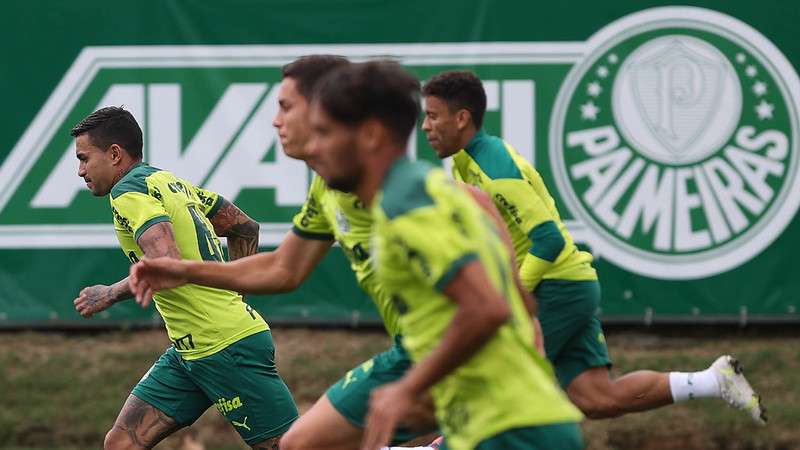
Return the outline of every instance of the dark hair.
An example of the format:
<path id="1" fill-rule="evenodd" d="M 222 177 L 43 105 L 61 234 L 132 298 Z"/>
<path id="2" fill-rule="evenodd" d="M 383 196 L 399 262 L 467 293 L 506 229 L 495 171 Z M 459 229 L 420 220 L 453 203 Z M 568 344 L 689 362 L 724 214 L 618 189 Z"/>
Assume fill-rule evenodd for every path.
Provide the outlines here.
<path id="1" fill-rule="evenodd" d="M 398 144 L 405 145 L 409 135 L 416 124 L 420 114 L 419 81 L 396 62 L 384 60 L 378 60 L 338 68 L 319 82 L 315 88 L 314 99 L 334 120 L 347 125 L 357 125 L 371 118 L 376 118 L 389 129 Z"/>
<path id="2" fill-rule="evenodd" d="M 117 144 L 121 147 L 135 160 L 142 159 L 143 138 L 141 129 L 132 114 L 122 107 L 111 106 L 102 108 L 90 114 L 71 129 L 70 134 L 73 138 L 87 132 L 92 144 L 104 150 L 113 144 Z"/>
<path id="3" fill-rule="evenodd" d="M 438 97 L 445 101 L 451 111 L 464 109 L 470 112 L 474 124 L 477 129 L 481 129 L 487 102 L 486 95 L 481 80 L 473 73 L 469 71 L 447 71 L 438 74 L 431 78 L 425 85 L 422 91 L 424 96 L 433 96 Z"/>
<path id="4" fill-rule="evenodd" d="M 325 75 L 336 68 L 350 64 L 350 62 L 344 57 L 332 55 L 306 55 L 282 67 L 282 74 L 283 78 L 291 78 L 296 81 L 298 92 L 307 99 L 311 99 L 313 92 L 314 85 Z"/>

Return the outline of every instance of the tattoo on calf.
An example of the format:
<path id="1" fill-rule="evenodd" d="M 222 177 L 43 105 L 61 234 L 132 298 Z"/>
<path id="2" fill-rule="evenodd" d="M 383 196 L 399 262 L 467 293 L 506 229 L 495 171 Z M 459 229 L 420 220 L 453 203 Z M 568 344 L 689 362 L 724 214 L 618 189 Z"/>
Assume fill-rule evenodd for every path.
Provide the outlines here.
<path id="1" fill-rule="evenodd" d="M 251 449 L 255 450 L 279 450 L 279 442 L 281 436 L 277 436 L 257 444 Z"/>
<path id="2" fill-rule="evenodd" d="M 179 428 L 175 421 L 158 409 L 136 397 L 131 395 L 126 402 L 120 415 L 113 428 L 125 433 L 130 440 L 137 448 L 150 449 L 167 436 L 171 434 Z"/>

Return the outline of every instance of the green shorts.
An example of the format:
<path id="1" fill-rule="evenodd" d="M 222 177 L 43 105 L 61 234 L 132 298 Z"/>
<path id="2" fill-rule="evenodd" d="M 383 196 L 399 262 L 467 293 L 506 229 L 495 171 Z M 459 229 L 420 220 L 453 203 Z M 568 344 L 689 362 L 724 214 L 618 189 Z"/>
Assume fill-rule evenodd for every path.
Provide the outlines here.
<path id="1" fill-rule="evenodd" d="M 555 368 L 557 378 L 564 389 L 581 373 L 591 368 L 611 365 L 607 346 L 600 322 L 595 313 L 600 301 L 600 285 L 598 281 L 543 280 L 533 292 L 539 304 L 539 318 L 542 327 L 546 354 Z"/>
<path id="2" fill-rule="evenodd" d="M 247 444 L 252 445 L 284 433 L 298 417 L 296 406 L 290 392 L 278 373 L 274 361 L 274 347 L 270 331 L 263 331 L 244 338 L 210 356 L 194 360 L 184 360 L 172 346 L 166 351 L 133 389 L 132 394 L 160 410 L 173 419 L 181 426 L 189 426 L 212 405 L 231 423 Z"/>
<path id="3" fill-rule="evenodd" d="M 329 388 L 326 394 L 331 403 L 337 411 L 351 423 L 358 428 L 364 428 L 369 405 L 369 399 L 371 391 L 379 386 L 399 380 L 413 364 L 410 357 L 402 345 L 402 337 L 396 336 L 394 345 L 388 350 L 377 355 L 349 371 L 336 383 Z M 392 445 L 396 445 L 409 441 L 426 433 L 418 433 L 405 428 L 401 427 L 396 430 L 393 438 Z"/>
<path id="4" fill-rule="evenodd" d="M 485 440 L 478 444 L 475 450 L 579 450 L 584 449 L 580 426 L 576 423 L 563 423 L 557 424 L 520 428 L 509 430 Z M 439 450 L 447 450 L 447 439 L 445 439 Z"/>

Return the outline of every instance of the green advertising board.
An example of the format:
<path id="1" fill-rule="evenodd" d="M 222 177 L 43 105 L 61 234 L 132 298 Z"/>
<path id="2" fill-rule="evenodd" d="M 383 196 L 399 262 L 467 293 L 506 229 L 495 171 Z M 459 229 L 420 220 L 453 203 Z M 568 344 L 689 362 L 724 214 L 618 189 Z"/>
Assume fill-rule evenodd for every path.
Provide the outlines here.
<path id="1" fill-rule="evenodd" d="M 281 66 L 304 54 L 334 53 L 359 61 L 380 57 L 394 57 L 423 80 L 442 70 L 470 69 L 483 78 L 489 104 L 484 127 L 512 143 L 541 172 L 575 241 L 593 252 L 603 288 L 602 316 L 606 322 L 795 321 L 800 267 L 792 252 L 798 246 L 800 86 L 796 69 L 800 48 L 792 28 L 800 13 L 779 2 L 705 4 L 697 7 L 621 2 L 600 5 L 588 2 L 542 5 L 525 2 L 322 2 L 150 2 L 111 6 L 96 1 L 70 7 L 35 2 L 14 4 L 0 23 L 9 43 L 6 70 L 0 72 L 5 90 L 0 147 L 0 326 L 83 326 L 157 322 L 157 316 L 130 303 L 118 305 L 89 322 L 78 317 L 71 302 L 84 285 L 113 282 L 127 275 L 128 260 L 117 247 L 107 200 L 92 197 L 79 177 L 69 128 L 102 105 L 123 105 L 135 115 L 145 134 L 144 160 L 224 195 L 261 223 L 262 251 L 278 246 L 305 197 L 311 174 L 303 163 L 284 156 L 272 125 Z M 247 299 L 272 321 L 357 325 L 378 320 L 368 298 L 358 289 L 342 251 L 335 247 L 297 293 Z M 409 156 L 438 162 L 420 129 L 409 140 Z"/>

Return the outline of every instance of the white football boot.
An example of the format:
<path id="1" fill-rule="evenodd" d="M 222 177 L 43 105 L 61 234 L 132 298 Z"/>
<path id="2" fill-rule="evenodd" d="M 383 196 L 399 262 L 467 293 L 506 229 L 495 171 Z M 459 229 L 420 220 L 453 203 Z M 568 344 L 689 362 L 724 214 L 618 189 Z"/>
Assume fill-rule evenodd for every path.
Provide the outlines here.
<path id="1" fill-rule="evenodd" d="M 734 408 L 741 409 L 749 413 L 752 419 L 759 425 L 766 425 L 767 420 L 766 413 L 766 409 L 762 405 L 760 396 L 756 394 L 743 374 L 743 368 L 737 359 L 729 355 L 722 355 L 711 366 L 719 384 L 721 395 L 724 401 Z"/>

